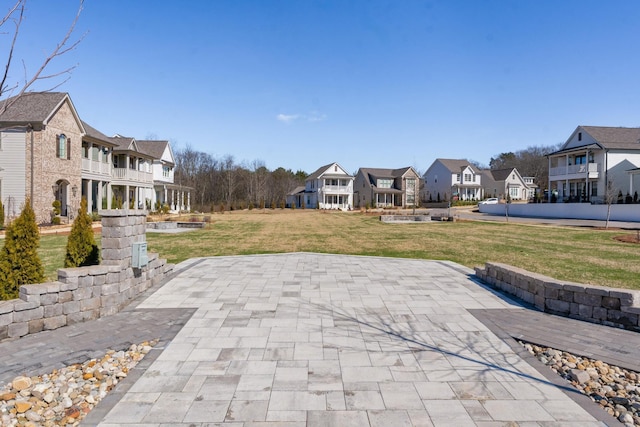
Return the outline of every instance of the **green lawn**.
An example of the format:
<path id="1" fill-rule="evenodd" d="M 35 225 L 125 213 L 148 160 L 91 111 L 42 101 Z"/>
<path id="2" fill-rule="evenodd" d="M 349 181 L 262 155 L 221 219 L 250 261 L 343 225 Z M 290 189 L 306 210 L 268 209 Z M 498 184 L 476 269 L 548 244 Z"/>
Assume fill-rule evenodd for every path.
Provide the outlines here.
<path id="1" fill-rule="evenodd" d="M 255 210 L 212 215 L 213 221 L 206 229 L 178 234 L 147 233 L 148 249 L 175 263 L 192 257 L 249 254 L 295 252 L 299 251 L 449 260 L 471 267 L 490 261 L 502 262 L 565 280 L 608 286 L 640 289 L 640 245 L 619 242 L 613 237 L 629 232 L 608 230 L 483 222 L 470 222 L 410 224 L 387 224 L 380 222 L 378 217 L 354 213 L 325 212 L 314 210 L 259 211 Z M 61 267 L 67 237 L 43 235 L 41 252 L 49 277 L 55 277 L 55 269 Z"/>

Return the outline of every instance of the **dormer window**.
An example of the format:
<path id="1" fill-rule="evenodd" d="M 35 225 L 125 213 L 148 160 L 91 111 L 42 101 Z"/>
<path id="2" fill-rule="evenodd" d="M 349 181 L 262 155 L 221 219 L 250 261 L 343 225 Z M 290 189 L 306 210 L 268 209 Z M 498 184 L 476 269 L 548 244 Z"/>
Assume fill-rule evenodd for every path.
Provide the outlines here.
<path id="1" fill-rule="evenodd" d="M 582 134 L 580 131 L 578 134 L 578 141 L 582 141 Z"/>
<path id="2" fill-rule="evenodd" d="M 57 135 L 56 148 L 56 156 L 61 159 L 70 159 L 70 145 L 71 139 L 66 137 L 67 136 L 63 134 L 59 134 L 61 135 Z"/>

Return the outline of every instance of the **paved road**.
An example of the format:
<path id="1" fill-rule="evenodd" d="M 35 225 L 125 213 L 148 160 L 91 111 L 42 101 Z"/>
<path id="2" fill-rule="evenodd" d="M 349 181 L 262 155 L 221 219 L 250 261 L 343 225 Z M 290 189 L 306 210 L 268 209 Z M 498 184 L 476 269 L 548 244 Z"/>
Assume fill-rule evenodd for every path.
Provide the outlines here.
<path id="1" fill-rule="evenodd" d="M 446 214 L 449 212 L 455 217 L 467 220 L 489 221 L 496 222 L 506 222 L 530 224 L 540 224 L 562 226 L 603 228 L 606 224 L 606 221 L 594 220 L 562 219 L 552 218 L 541 218 L 519 217 L 510 216 L 508 219 L 502 215 L 494 215 L 478 212 L 474 212 L 475 208 L 465 207 L 460 208 L 451 208 L 451 210 L 443 209 L 430 209 L 429 212 L 433 215 Z M 640 230 L 640 223 L 636 222 L 610 221 L 608 227 L 613 229 L 617 228 L 631 230 Z"/>

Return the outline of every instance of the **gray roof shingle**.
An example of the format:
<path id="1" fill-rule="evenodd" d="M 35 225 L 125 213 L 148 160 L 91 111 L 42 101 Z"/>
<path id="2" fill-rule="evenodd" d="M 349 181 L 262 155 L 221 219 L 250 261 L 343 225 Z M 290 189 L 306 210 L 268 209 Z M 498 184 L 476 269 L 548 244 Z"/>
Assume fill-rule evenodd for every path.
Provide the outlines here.
<path id="1" fill-rule="evenodd" d="M 640 128 L 612 127 L 588 126 L 579 126 L 595 139 L 599 144 L 608 149 L 632 149 L 636 150 L 640 149 Z"/>
<path id="2" fill-rule="evenodd" d="M 0 117 L 0 122 L 19 123 L 28 123 L 32 122 L 43 123 L 48 119 L 54 110 L 63 100 L 69 94 L 62 92 L 27 92 L 18 97 L 12 97 L 2 101 L 0 103 L 13 103 L 9 107 Z"/>
<path id="3" fill-rule="evenodd" d="M 164 140 L 136 140 L 139 151 L 152 157 L 156 159 L 161 159 L 164 152 L 169 143 L 168 141 Z"/>

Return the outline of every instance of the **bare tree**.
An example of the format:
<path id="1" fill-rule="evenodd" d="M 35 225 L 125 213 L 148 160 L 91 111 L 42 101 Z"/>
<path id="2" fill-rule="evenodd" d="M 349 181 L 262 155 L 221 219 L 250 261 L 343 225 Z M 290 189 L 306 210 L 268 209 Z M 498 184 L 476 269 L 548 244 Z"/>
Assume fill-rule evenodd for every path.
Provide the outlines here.
<path id="1" fill-rule="evenodd" d="M 607 206 L 607 211 L 605 228 L 608 229 L 610 218 L 611 209 L 611 205 L 617 200 L 618 196 L 618 190 L 615 186 L 612 180 L 608 180 L 605 189 L 604 197 L 604 201 Z"/>
<path id="2" fill-rule="evenodd" d="M 72 37 L 83 8 L 84 0 L 80 0 L 77 12 L 65 35 L 47 55 L 35 72 L 29 73 L 26 68 L 26 64 L 22 60 L 22 77 L 18 79 L 13 76 L 16 67 L 15 49 L 25 16 L 25 7 L 28 0 L 17 0 L 0 20 L 0 35 L 10 37 L 10 46 L 6 55 L 4 71 L 1 76 L 0 85 L 0 97 L 5 99 L 0 105 L 0 115 L 3 113 L 37 82 L 44 81 L 51 81 L 51 87 L 45 91 L 53 91 L 66 82 L 77 65 L 74 65 L 58 71 L 49 71 L 51 63 L 58 58 L 75 49 L 87 33 L 73 41 Z"/>

